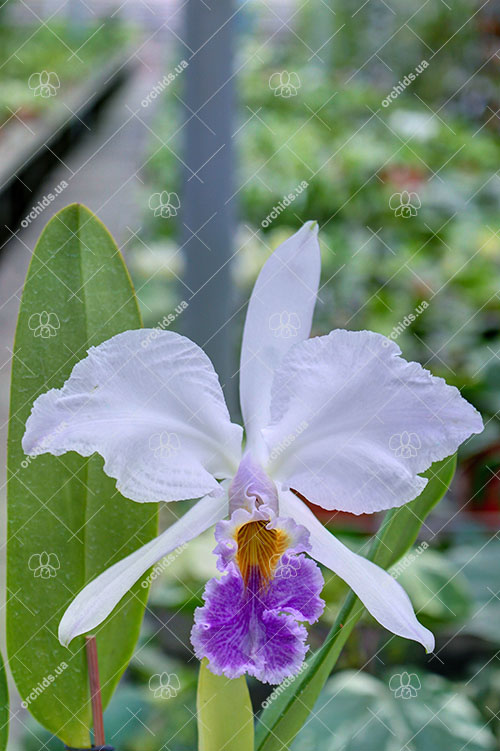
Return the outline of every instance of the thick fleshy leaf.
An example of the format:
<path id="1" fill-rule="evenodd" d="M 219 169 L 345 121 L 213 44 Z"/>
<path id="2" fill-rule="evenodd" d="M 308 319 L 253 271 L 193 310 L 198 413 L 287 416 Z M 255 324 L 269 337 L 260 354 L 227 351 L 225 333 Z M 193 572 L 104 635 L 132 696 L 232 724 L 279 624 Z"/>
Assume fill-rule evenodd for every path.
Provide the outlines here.
<path id="1" fill-rule="evenodd" d="M 9 697 L 6 673 L 4 662 L 2 657 L 0 654 L 0 751 L 4 751 L 7 746 L 9 726 L 9 719 L 10 715 L 9 708 Z"/>
<path id="2" fill-rule="evenodd" d="M 297 342 L 305 339 L 309 336 L 320 276 L 320 252 L 317 237 L 317 222 L 307 222 L 301 229 L 277 248 L 265 263 L 256 282 L 249 302 L 242 342 L 240 374 L 240 399 L 249 445 L 259 458 L 260 431 L 269 421 L 269 409 L 272 378 L 275 370 L 290 347 Z"/>
<path id="3" fill-rule="evenodd" d="M 55 679 L 29 701 L 29 710 L 38 721 L 72 747 L 88 747 L 91 720 L 84 640 L 76 641 L 71 652 L 61 646 L 56 635 L 60 617 L 79 590 L 106 568 L 144 544 L 157 534 L 157 504 L 139 505 L 120 496 L 113 481 L 103 473 L 101 457 L 83 458 L 73 453 L 58 458 L 48 454 L 31 459 L 22 452 L 21 441 L 34 399 L 49 389 L 61 387 L 75 365 L 92 345 L 97 345 L 121 331 L 140 327 L 140 319 L 131 283 L 116 244 L 98 219 L 86 208 L 74 204 L 55 215 L 47 225 L 35 249 L 22 298 L 14 348 L 8 451 L 8 463 L 7 640 L 10 668 L 22 698 L 26 701 L 37 685 Z M 97 632 L 103 700 L 106 705 L 135 647 L 148 590 L 137 585 L 118 610 Z"/>
<path id="4" fill-rule="evenodd" d="M 350 592 L 322 647 L 307 660 L 307 668 L 296 677 L 294 682 L 282 691 L 263 711 L 257 728 L 256 739 L 256 751 L 280 751 L 288 746 L 308 717 L 348 638 L 364 611 L 362 603 Z M 427 472 L 428 483 L 420 497 L 402 507 L 389 510 L 379 531 L 373 540 L 369 558 L 375 563 L 386 568 L 394 564 L 406 553 L 417 537 L 420 528 L 429 512 L 443 496 L 453 476 L 456 462 L 454 456 L 432 466 Z"/>
<path id="5" fill-rule="evenodd" d="M 231 423 L 217 376 L 210 361 L 200 348 L 185 337 L 169 331 L 135 330 L 122 333 L 89 350 L 88 356 L 77 364 L 62 389 L 53 389 L 37 398 L 22 441 L 25 452 L 32 455 L 48 452 L 58 456 L 72 449 L 85 457 L 97 452 L 105 458 L 104 471 L 117 480 L 117 488 L 124 496 L 140 502 L 194 499 L 220 488 L 214 476 L 221 478 L 234 474 L 239 460 L 242 429 Z"/>
<path id="6" fill-rule="evenodd" d="M 215 675 L 208 669 L 205 658 L 201 663 L 198 683 L 197 702 L 198 734 L 198 751 L 254 751 L 254 718 L 246 680 L 244 676 L 231 680 L 224 676 Z"/>
<path id="7" fill-rule="evenodd" d="M 293 494 L 287 491 L 280 493 L 280 514 L 291 517 L 309 531 L 311 548 L 310 555 L 342 578 L 356 594 L 367 609 L 378 622 L 394 634 L 420 642 L 428 653 L 434 650 L 434 638 L 431 632 L 420 624 L 415 615 L 410 599 L 399 583 L 388 573 L 367 559 L 351 551 L 326 529 L 305 504 Z"/>
<path id="8" fill-rule="evenodd" d="M 326 336 L 314 338 L 298 344 L 290 350 L 276 373 L 272 388 L 271 417 L 272 423 L 264 432 L 267 445 L 274 460 L 268 468 L 270 475 L 288 488 L 296 489 L 312 502 L 326 508 L 361 514 L 399 506 L 417 497 L 428 481 L 418 475 L 433 463 L 451 455 L 472 433 L 481 433 L 483 426 L 480 415 L 460 394 L 458 390 L 423 369 L 418 363 L 404 361 L 398 345 L 381 335 L 366 331 L 356 332 L 337 330 Z"/>
<path id="9" fill-rule="evenodd" d="M 200 501 L 164 532 L 130 555 L 114 564 L 86 586 L 78 595 L 65 612 L 59 626 L 59 641 L 67 646 L 74 637 L 89 631 L 101 623 L 113 610 L 127 592 L 146 571 L 164 556 L 200 534 L 225 516 L 228 510 L 226 495 L 216 497 L 208 495 Z"/>

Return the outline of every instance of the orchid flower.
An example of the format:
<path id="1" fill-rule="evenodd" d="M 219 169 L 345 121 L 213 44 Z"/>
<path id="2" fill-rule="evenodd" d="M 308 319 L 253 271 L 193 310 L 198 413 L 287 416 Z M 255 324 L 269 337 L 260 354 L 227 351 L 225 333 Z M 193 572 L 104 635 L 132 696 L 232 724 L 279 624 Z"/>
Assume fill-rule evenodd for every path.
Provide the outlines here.
<path id="1" fill-rule="evenodd" d="M 313 623 L 322 612 L 322 575 L 313 558 L 343 579 L 380 624 L 393 633 L 419 642 L 432 652 L 434 636 L 418 622 L 407 594 L 392 576 L 334 538 L 303 501 L 307 500 L 326 509 L 362 514 L 398 507 L 419 496 L 428 481 L 420 473 L 452 453 L 469 436 L 482 430 L 481 416 L 457 391 L 416 363 L 403 360 L 396 342 L 374 332 L 335 330 L 325 336 L 309 338 L 320 273 L 320 255 L 316 223 L 309 222 L 271 254 L 257 279 L 248 307 L 241 352 L 240 397 L 246 440 L 242 450 L 243 428 L 231 422 L 216 373 L 204 351 L 182 335 L 157 329 L 126 331 L 89 350 L 61 389 L 53 389 L 36 399 L 22 444 L 26 454 L 77 452 L 85 457 L 97 452 L 104 458 L 104 469 L 124 496 L 137 502 L 201 499 L 166 531 L 102 573 L 78 594 L 60 621 L 59 638 L 63 644 L 101 624 L 132 585 L 158 560 L 215 524 L 217 567 L 224 573 L 206 584 L 203 607 L 197 609 L 191 638 L 197 657 L 207 657 L 211 671 L 234 678 L 247 673 L 274 684 L 298 671 L 307 649 L 304 622 Z M 411 436 L 412 451 L 400 451 L 406 437 Z"/>

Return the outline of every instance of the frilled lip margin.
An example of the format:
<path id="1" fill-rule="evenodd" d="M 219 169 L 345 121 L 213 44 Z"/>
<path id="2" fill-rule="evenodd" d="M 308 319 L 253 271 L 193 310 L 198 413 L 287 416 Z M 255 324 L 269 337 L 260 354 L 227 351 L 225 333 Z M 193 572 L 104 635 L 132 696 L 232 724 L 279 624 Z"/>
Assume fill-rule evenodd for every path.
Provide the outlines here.
<path id="1" fill-rule="evenodd" d="M 240 509 L 234 512 L 230 520 L 219 522 L 216 529 L 218 566 L 223 572 L 221 579 L 213 578 L 207 584 L 203 597 L 205 604 L 196 610 L 191 637 L 196 656 L 200 659 L 208 657 L 210 671 L 232 679 L 247 673 L 264 682 L 275 684 L 297 673 L 308 650 L 306 643 L 307 631 L 302 622 L 314 623 L 324 610 L 324 601 L 319 597 L 324 583 L 319 567 L 300 551 L 309 549 L 307 530 L 290 519 L 275 517 L 267 506 L 250 511 Z"/>

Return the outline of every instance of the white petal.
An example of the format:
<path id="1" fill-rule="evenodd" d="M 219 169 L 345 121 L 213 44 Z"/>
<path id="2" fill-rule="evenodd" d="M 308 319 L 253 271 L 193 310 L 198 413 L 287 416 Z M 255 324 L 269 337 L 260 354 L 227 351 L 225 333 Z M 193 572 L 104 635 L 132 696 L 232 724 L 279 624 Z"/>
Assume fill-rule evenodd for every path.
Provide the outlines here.
<path id="1" fill-rule="evenodd" d="M 311 547 L 310 555 L 342 578 L 356 594 L 374 618 L 383 626 L 396 635 L 417 641 L 423 645 L 428 653 L 434 650 L 434 635 L 418 622 L 408 595 L 395 579 L 384 570 L 365 558 L 352 552 L 331 534 L 318 520 L 305 504 L 289 492 L 283 490 L 280 494 L 280 515 L 291 517 L 309 531 Z"/>
<path id="2" fill-rule="evenodd" d="M 65 612 L 59 626 L 59 641 L 66 647 L 74 637 L 89 631 L 101 623 L 111 612 L 134 583 L 152 566 L 167 554 L 200 534 L 212 525 L 226 516 L 228 511 L 227 496 L 214 497 L 210 495 L 202 499 L 175 523 L 159 536 L 112 566 L 87 585 L 77 596 Z"/>
<path id="3" fill-rule="evenodd" d="M 269 423 L 269 409 L 271 385 L 274 371 L 289 348 L 295 343 L 309 337 L 320 274 L 320 252 L 317 237 L 317 222 L 307 222 L 301 229 L 277 248 L 265 263 L 255 284 L 248 307 L 242 343 L 240 374 L 240 400 L 249 444 L 254 450 L 260 439 L 259 430 Z"/>
<path id="4" fill-rule="evenodd" d="M 123 495 L 135 501 L 146 502 L 197 498 L 218 488 L 217 478 L 232 477 L 240 459 L 241 428 L 231 423 L 217 376 L 208 358 L 199 347 L 186 338 L 172 332 L 149 330 L 136 330 L 122 333 L 89 350 L 88 355 L 74 367 L 70 377 L 61 389 L 52 389 L 35 401 L 23 441 L 23 451 L 31 455 L 48 452 L 57 455 L 73 450 L 84 456 L 97 452 L 105 458 L 104 471 L 117 480 L 117 487 Z"/>
<path id="5" fill-rule="evenodd" d="M 328 509 L 342 510 L 360 514 L 399 506 L 417 497 L 428 481 L 418 475 L 433 463 L 454 453 L 460 444 L 472 434 L 482 432 L 481 416 L 460 394 L 458 390 L 428 372 L 415 362 L 408 363 L 400 357 L 399 347 L 387 338 L 371 332 L 352 332 L 337 330 L 326 336 L 311 339 L 293 346 L 276 373 L 272 390 L 271 413 L 272 424 L 263 431 L 270 453 L 269 474 L 289 488 L 294 488 L 311 501 Z"/>

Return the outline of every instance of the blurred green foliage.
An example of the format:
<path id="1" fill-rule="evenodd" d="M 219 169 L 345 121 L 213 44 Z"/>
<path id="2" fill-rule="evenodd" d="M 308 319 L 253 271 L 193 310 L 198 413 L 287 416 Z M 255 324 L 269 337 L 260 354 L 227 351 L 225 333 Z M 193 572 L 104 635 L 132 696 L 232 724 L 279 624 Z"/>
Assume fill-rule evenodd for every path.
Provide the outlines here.
<path id="1" fill-rule="evenodd" d="M 131 38 L 131 29 L 111 19 L 105 19 L 98 23 L 86 25 L 74 25 L 60 21 L 52 21 L 46 24 L 24 26 L 0 24 L 0 125 L 13 118 L 28 120 L 52 108 L 61 106 L 60 100 L 71 93 L 74 86 L 85 81 L 89 76 L 98 72 L 102 63 L 108 60 L 113 51 L 117 51 Z M 50 81 L 54 87 L 51 92 L 45 91 L 43 96 L 36 86 L 39 81 L 38 75 L 44 73 L 51 74 Z"/>
<path id="2" fill-rule="evenodd" d="M 476 707 L 464 694 L 462 688 L 441 677 L 424 673 L 407 665 L 395 666 L 380 679 L 363 672 L 345 671 L 339 673 L 329 680 L 308 721 L 292 745 L 294 751 L 310 747 L 318 751 L 345 751 L 349 749 L 376 749 L 380 751 L 400 751 L 403 747 L 417 751 L 436 751 L 442 747 L 450 751 L 461 751 L 465 748 L 475 751 L 493 751 L 497 748 L 495 738 Z"/>
<path id="3" fill-rule="evenodd" d="M 320 220 L 323 249 L 323 285 L 316 317 L 316 333 L 324 333 L 333 327 L 368 328 L 395 336 L 406 357 L 417 360 L 462 389 L 490 417 L 499 411 L 498 391 L 500 339 L 500 180 L 495 170 L 500 158 L 497 111 L 497 60 L 488 53 L 495 40 L 487 10 L 479 11 L 471 0 L 459 0 L 451 11 L 445 3 L 428 3 L 417 10 L 406 0 L 391 12 L 387 7 L 360 6 L 351 0 L 343 0 L 321 10 L 308 4 L 294 18 L 295 34 L 280 35 L 272 45 L 256 34 L 240 45 L 238 88 L 240 106 L 236 137 L 241 165 L 234 185 L 241 208 L 241 230 L 234 267 L 243 295 L 247 294 L 264 258 L 279 241 L 310 217 Z M 176 83 L 166 96 L 154 128 L 163 135 L 168 148 L 152 147 L 146 175 L 153 190 L 178 187 L 182 168 L 177 157 L 182 119 L 175 93 Z M 388 107 L 381 104 L 394 86 L 426 58 L 428 66 Z M 297 74 L 300 84 L 290 97 L 279 96 L 270 76 L 285 71 Z M 149 223 L 146 240 L 172 238 L 176 225 L 160 219 Z M 309 187 L 265 226 L 272 209 L 305 180 Z M 412 216 L 395 215 L 403 192 L 417 194 L 419 206 Z M 476 445 L 500 434 L 496 417 Z M 313 53 L 337 30 L 332 42 Z"/>

